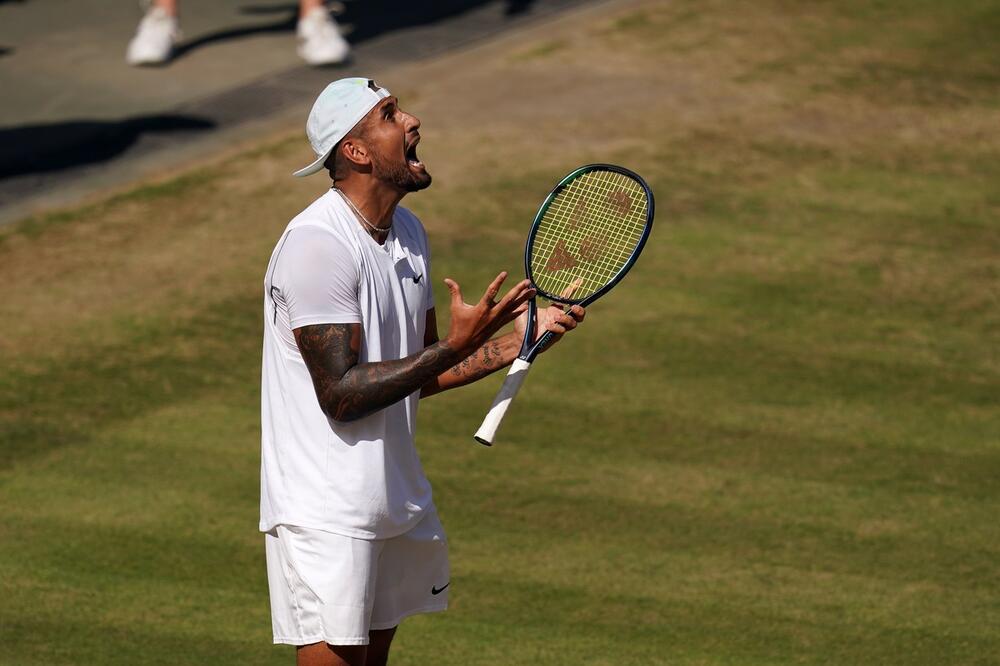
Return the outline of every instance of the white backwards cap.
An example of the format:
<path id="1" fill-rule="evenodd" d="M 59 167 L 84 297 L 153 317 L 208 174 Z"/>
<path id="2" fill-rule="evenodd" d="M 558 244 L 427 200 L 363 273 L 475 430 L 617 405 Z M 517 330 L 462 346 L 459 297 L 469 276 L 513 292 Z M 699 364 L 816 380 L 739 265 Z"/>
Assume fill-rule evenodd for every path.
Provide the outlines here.
<path id="1" fill-rule="evenodd" d="M 325 162 L 339 141 L 355 127 L 380 100 L 390 96 L 391 92 L 379 86 L 373 79 L 355 77 L 341 79 L 330 83 L 317 98 L 309 115 L 306 126 L 306 133 L 313 150 L 318 157 L 313 163 L 293 173 L 297 177 L 307 176 L 322 170 Z"/>

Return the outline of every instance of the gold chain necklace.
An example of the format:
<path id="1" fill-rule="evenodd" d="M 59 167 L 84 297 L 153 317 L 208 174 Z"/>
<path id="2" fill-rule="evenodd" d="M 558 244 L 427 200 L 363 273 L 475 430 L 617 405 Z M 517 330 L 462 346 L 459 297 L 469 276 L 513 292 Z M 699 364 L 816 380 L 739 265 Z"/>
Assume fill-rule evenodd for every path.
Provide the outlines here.
<path id="1" fill-rule="evenodd" d="M 383 229 L 371 224 L 364 215 L 347 195 L 337 188 L 333 188 L 350 207 L 356 214 L 362 223 L 373 233 L 377 235 L 390 232 L 391 227 Z"/>

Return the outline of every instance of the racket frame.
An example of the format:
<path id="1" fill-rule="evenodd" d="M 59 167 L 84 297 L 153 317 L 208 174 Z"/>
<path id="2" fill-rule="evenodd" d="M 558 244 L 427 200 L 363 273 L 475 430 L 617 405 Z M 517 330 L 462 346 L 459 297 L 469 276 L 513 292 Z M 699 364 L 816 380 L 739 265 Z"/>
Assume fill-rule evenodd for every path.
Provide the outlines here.
<path id="1" fill-rule="evenodd" d="M 546 331 L 537 341 L 532 342 L 537 324 L 537 300 L 538 295 L 555 303 L 586 306 L 605 294 L 623 278 L 635 263 L 643 248 L 651 231 L 655 212 L 654 195 L 645 180 L 633 171 L 620 166 L 602 163 L 596 163 L 579 167 L 566 176 L 552 189 L 539 208 L 528 235 L 524 252 L 525 274 L 538 293 L 528 302 L 527 325 L 521 349 L 482 424 L 474 436 L 475 440 L 486 446 L 490 446 L 508 407 L 519 390 L 535 357 L 551 343 L 555 336 L 554 332 Z M 531 271 L 532 245 L 544 215 L 560 192 L 573 181 L 587 173 L 598 170 L 616 172 L 634 180 L 644 189 L 647 200 L 646 221 L 642 234 L 631 254 L 613 278 L 597 291 L 581 299 L 566 298 L 547 292 L 536 285 Z"/>
<path id="2" fill-rule="evenodd" d="M 536 298 L 540 296 L 550 301 L 566 305 L 580 305 L 585 307 L 605 294 L 617 284 L 628 272 L 637 260 L 651 232 L 655 211 L 655 204 L 653 192 L 643 178 L 633 171 L 620 166 L 603 163 L 595 163 L 579 167 L 563 178 L 550 192 L 541 205 L 536 215 L 526 241 L 524 253 L 525 274 L 537 292 L 536 296 L 529 301 L 528 314 L 528 325 L 518 358 L 529 363 L 546 347 L 550 344 L 555 335 L 549 330 L 536 341 L 532 343 L 531 339 L 537 320 L 537 309 Z M 572 182 L 587 173 L 598 170 L 616 172 L 634 180 L 644 189 L 647 201 L 646 222 L 641 236 L 630 256 L 613 278 L 597 291 L 582 299 L 564 298 L 557 294 L 550 294 L 536 284 L 532 274 L 531 264 L 532 258 L 532 245 L 545 214 L 559 193 Z"/>

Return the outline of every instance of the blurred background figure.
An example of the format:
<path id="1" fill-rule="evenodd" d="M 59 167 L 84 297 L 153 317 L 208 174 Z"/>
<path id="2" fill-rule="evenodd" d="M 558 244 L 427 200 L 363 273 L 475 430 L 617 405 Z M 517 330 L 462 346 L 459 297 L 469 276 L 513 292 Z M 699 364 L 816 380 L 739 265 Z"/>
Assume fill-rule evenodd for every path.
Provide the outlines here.
<path id="1" fill-rule="evenodd" d="M 350 52 L 350 46 L 340 33 L 340 29 L 322 0 L 299 0 L 299 18 L 297 26 L 298 55 L 310 65 L 317 66 L 336 64 L 345 61 Z M 181 37 L 178 15 L 179 0 L 152 0 L 127 49 L 126 59 L 129 64 L 135 66 L 162 64 L 170 60 L 176 43 Z"/>

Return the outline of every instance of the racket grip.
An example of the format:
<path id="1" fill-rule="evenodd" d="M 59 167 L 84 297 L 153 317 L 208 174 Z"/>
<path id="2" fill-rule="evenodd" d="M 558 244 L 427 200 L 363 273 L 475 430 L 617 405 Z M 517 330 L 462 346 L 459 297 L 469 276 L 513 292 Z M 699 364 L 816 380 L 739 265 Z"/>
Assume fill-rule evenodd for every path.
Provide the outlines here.
<path id="1" fill-rule="evenodd" d="M 513 363 L 482 424 L 474 436 L 479 443 L 490 446 L 510 404 L 520 388 L 531 366 L 530 362 L 517 358 Z"/>

